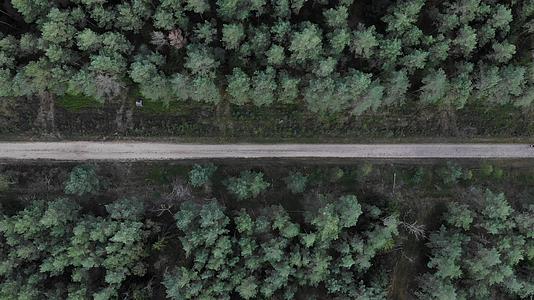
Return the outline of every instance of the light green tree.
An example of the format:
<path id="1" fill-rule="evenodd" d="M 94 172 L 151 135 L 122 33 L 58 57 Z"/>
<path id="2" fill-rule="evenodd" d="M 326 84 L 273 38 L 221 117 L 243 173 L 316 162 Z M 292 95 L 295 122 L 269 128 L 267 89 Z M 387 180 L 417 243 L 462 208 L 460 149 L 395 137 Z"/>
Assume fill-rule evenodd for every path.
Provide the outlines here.
<path id="1" fill-rule="evenodd" d="M 318 27 L 314 24 L 308 23 L 304 25 L 302 30 L 296 32 L 292 35 L 291 42 L 289 48 L 291 52 L 291 61 L 297 64 L 302 63 L 308 60 L 314 60 L 318 58 L 322 53 L 322 36 L 321 32 Z"/>
<path id="2" fill-rule="evenodd" d="M 251 86 L 250 79 L 247 74 L 245 74 L 242 70 L 238 68 L 234 68 L 232 74 L 228 76 L 228 84 L 227 91 L 230 96 L 230 102 L 238 105 L 242 105 L 250 101 L 249 96 L 251 92 Z"/>
<path id="3" fill-rule="evenodd" d="M 242 25 L 240 24 L 224 24 L 222 31 L 223 37 L 222 35 L 222 40 L 225 44 L 226 49 L 231 50 L 237 49 L 238 48 L 240 43 L 243 39 L 245 35 L 244 29 Z"/>
<path id="4" fill-rule="evenodd" d="M 442 69 L 438 69 L 433 71 L 423 78 L 422 81 L 423 85 L 420 90 L 421 90 L 420 100 L 426 104 L 435 104 L 442 100 L 447 90 L 449 82 L 445 73 Z"/>

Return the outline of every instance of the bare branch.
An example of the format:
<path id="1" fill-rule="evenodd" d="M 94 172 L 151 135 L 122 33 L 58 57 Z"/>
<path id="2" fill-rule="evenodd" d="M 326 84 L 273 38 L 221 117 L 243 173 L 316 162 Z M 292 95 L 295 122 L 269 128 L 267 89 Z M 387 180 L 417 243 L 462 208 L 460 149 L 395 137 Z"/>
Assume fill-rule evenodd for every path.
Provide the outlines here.
<path id="1" fill-rule="evenodd" d="M 425 226 L 422 224 L 417 224 L 417 221 L 413 222 L 414 223 L 409 223 L 402 221 L 401 220 L 400 224 L 408 233 L 414 235 L 417 240 L 419 240 L 426 237 Z"/>

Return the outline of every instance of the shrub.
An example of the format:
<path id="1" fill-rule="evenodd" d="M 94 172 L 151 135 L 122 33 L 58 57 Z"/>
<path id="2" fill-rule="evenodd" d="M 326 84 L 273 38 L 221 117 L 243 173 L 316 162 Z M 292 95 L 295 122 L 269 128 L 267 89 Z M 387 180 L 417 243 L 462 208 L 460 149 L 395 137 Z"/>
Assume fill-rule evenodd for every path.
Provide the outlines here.
<path id="1" fill-rule="evenodd" d="M 294 194 L 303 193 L 305 190 L 306 186 L 308 182 L 308 177 L 304 175 L 300 172 L 291 172 L 285 179 L 285 181 L 289 190 Z"/>
<path id="2" fill-rule="evenodd" d="M 8 191 L 9 187 L 11 183 L 11 182 L 10 178 L 6 175 L 0 174 L 0 192 L 4 192 Z"/>
<path id="3" fill-rule="evenodd" d="M 238 200 L 243 200 L 257 197 L 261 193 L 267 189 L 271 184 L 263 179 L 263 173 L 260 172 L 244 171 L 241 172 L 239 177 L 233 177 L 229 178 L 226 184 L 228 191 L 235 196 L 236 196 Z"/>
<path id="4" fill-rule="evenodd" d="M 211 164 L 204 165 L 204 166 L 197 164 L 194 165 L 189 174 L 189 176 L 190 182 L 193 187 L 199 187 L 209 182 L 211 177 L 215 172 L 217 170 L 217 166 L 214 166 L 216 165 L 209 163 Z"/>
<path id="5" fill-rule="evenodd" d="M 450 186 L 455 184 L 459 182 L 457 181 L 462 178 L 464 173 L 463 169 L 459 166 L 450 162 L 447 162 L 447 165 L 438 169 L 437 171 L 438 175 L 442 180 L 445 185 L 449 185 Z"/>
<path id="6" fill-rule="evenodd" d="M 67 181 L 65 184 L 65 193 L 72 195 L 82 196 L 86 194 L 96 194 L 99 190 L 101 186 L 101 183 L 96 173 L 96 170 L 94 166 L 86 165 L 75 167 L 71 172 Z"/>

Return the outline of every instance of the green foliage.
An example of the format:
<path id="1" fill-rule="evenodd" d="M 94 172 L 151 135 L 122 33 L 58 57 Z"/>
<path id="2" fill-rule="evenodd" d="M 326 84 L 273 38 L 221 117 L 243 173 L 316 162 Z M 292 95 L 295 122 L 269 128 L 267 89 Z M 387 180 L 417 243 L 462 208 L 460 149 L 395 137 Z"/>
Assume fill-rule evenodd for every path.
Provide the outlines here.
<path id="1" fill-rule="evenodd" d="M 226 49 L 231 50 L 236 49 L 238 48 L 241 41 L 244 37 L 245 34 L 243 26 L 240 24 L 224 24 L 222 32 L 223 36 L 222 37 L 222 41 L 225 43 Z"/>
<path id="2" fill-rule="evenodd" d="M 417 20 L 420 12 L 424 4 L 424 0 L 411 0 L 407 1 L 401 2 L 390 7 L 390 14 L 386 15 L 383 20 L 387 25 L 387 31 L 392 32 L 400 34 L 409 30 Z"/>
<path id="3" fill-rule="evenodd" d="M 217 0 L 217 13 L 224 19 L 232 19 L 243 20 L 247 18 L 254 11 L 260 13 L 265 2 L 264 0 L 255 0 L 251 1 L 243 0 Z"/>
<path id="4" fill-rule="evenodd" d="M 347 29 L 343 28 L 342 29 L 338 29 L 328 35 L 329 42 L 331 50 L 330 50 L 333 55 L 341 55 L 344 50 L 350 44 L 351 40 L 351 36 Z"/>
<path id="5" fill-rule="evenodd" d="M 195 37 L 198 41 L 208 44 L 214 41 L 217 32 L 216 30 L 212 24 L 206 21 L 203 23 L 199 23 L 194 31 Z"/>
<path id="6" fill-rule="evenodd" d="M 137 202 L 125 199 L 106 206 L 107 215 L 98 217 L 89 213 L 82 213 L 82 208 L 72 200 L 59 198 L 50 202 L 34 201 L 23 210 L 12 216 L 4 216 L 0 221 L 0 239 L 6 242 L 0 247 L 0 256 L 2 260 L 0 270 L 0 299 L 40 299 L 52 296 L 64 299 L 76 295 L 80 298 L 106 299 L 119 297 L 119 289 L 126 294 L 133 293 L 132 286 L 127 282 L 135 277 L 140 278 L 146 273 L 147 265 L 143 260 L 147 256 L 146 247 L 152 228 L 140 219 L 144 212 Z M 50 279 L 55 283 L 50 285 Z"/>
<path id="7" fill-rule="evenodd" d="M 339 7 L 329 9 L 329 10 L 324 11 L 323 15 L 326 21 L 327 25 L 333 28 L 343 27 L 346 26 L 348 17 L 348 11 L 347 7 L 343 6 L 337 6 Z"/>
<path id="8" fill-rule="evenodd" d="M 492 193 L 490 190 L 486 190 L 484 198 L 484 207 L 481 213 L 484 217 L 484 221 L 480 225 L 485 228 L 489 233 L 493 234 L 497 234 L 511 226 L 507 221 L 512 211 L 512 209 L 507 202 L 503 193 L 497 194 Z"/>
<path id="9" fill-rule="evenodd" d="M 453 44 L 458 50 L 458 52 L 465 56 L 470 56 L 471 52 L 475 50 L 477 43 L 477 36 L 475 30 L 468 25 L 464 25 L 459 31 L 457 37 L 453 40 Z"/>
<path id="10" fill-rule="evenodd" d="M 148 1 L 140 0 L 134 0 L 130 2 L 123 2 L 116 5 L 116 19 L 114 25 L 121 30 L 138 32 L 142 28 L 145 23 L 146 19 L 151 16 L 151 6 Z"/>
<path id="11" fill-rule="evenodd" d="M 11 184 L 11 180 L 7 175 L 1 174 L 0 175 L 0 193 L 8 191 Z"/>
<path id="12" fill-rule="evenodd" d="M 450 204 L 446 216 L 446 224 L 441 227 L 439 231 L 431 234 L 428 245 L 431 249 L 431 258 L 428 264 L 432 271 L 422 276 L 420 289 L 416 296 L 421 299 L 443 299 L 438 297 L 469 299 L 486 299 L 498 294 L 505 298 L 519 298 L 524 299 L 534 295 L 534 290 L 528 276 L 528 263 L 524 260 L 529 259 L 526 244 L 532 242 L 532 234 L 524 230 L 525 218 L 530 212 L 519 213 L 510 206 L 502 193 L 498 194 L 486 190 L 479 201 L 481 209 L 474 209 L 466 204 Z"/>
<path id="13" fill-rule="evenodd" d="M 41 29 L 42 35 L 43 40 L 50 43 L 63 44 L 68 45 L 71 41 L 76 31 L 75 27 L 73 25 L 73 21 L 70 17 L 69 13 L 65 11 L 61 11 L 56 8 L 52 8 L 48 14 L 45 21 L 42 25 Z"/>
<path id="14" fill-rule="evenodd" d="M 412 213 L 406 207 L 372 196 L 361 199 L 348 191 L 360 190 L 360 179 L 373 173 L 372 181 L 390 173 L 386 170 L 423 177 L 440 181 L 449 176 L 457 181 L 466 180 L 468 171 L 450 163 L 433 173 L 424 174 L 424 168 L 384 167 L 363 163 L 357 166 L 319 167 L 312 173 L 309 166 L 290 173 L 287 177 L 267 183 L 262 173 L 246 171 L 224 183 L 237 200 L 218 190 L 210 195 L 193 193 L 183 202 L 159 194 L 157 183 L 167 183 L 178 175 L 188 175 L 192 186 L 202 186 L 209 182 L 216 169 L 214 164 L 161 168 L 150 186 L 151 192 L 137 198 L 129 196 L 110 199 L 120 188 L 86 199 L 51 198 L 45 201 L 29 199 L 2 202 L 0 213 L 0 299 L 144 299 L 165 291 L 169 299 L 205 299 L 233 297 L 248 299 L 293 299 L 301 296 L 343 299 L 388 299 L 391 295 L 391 267 L 400 244 L 408 243 L 404 231 L 399 237 L 399 226 L 410 231 L 410 224 L 398 220 L 398 213 Z M 418 287 L 413 296 L 422 299 L 529 299 L 534 293 L 531 274 L 534 255 L 534 210 L 529 193 L 515 193 L 518 198 L 508 202 L 503 194 L 456 186 L 446 192 L 460 196 L 451 200 L 438 194 L 439 205 L 432 204 L 432 223 L 438 228 L 425 234 L 426 248 L 416 249 L 427 258 L 425 274 L 418 274 Z M 240 202 L 239 196 L 252 198 L 272 184 L 273 191 L 259 201 Z M 397 196 L 414 188 L 398 180 Z M 412 179 L 419 186 L 414 192 L 414 200 L 422 199 L 421 179 Z M 487 176 L 493 177 L 497 168 L 485 166 Z M 224 188 L 217 181 L 212 188 Z M 163 216 L 172 211 L 174 219 Z M 228 174 L 226 167 L 217 174 Z M 218 202 L 213 195 L 225 200 Z M 161 291 L 153 291 L 160 284 Z"/>
<path id="15" fill-rule="evenodd" d="M 451 225 L 465 230 L 469 230 L 473 221 L 473 212 L 470 210 L 468 205 L 455 203 L 452 203 L 448 206 L 448 210 L 445 218 L 446 218 L 447 223 Z"/>
<path id="16" fill-rule="evenodd" d="M 195 13 L 202 13 L 208 10 L 209 10 L 210 7 L 208 1 L 204 0 L 187 0 L 186 9 L 190 10 Z"/>
<path id="17" fill-rule="evenodd" d="M 211 52 L 210 49 L 202 47 L 197 47 L 193 45 L 187 48 L 187 55 L 186 62 L 184 65 L 192 74 L 207 75 L 212 74 L 219 64 Z"/>
<path id="18" fill-rule="evenodd" d="M 383 70 L 391 70 L 396 65 L 398 58 L 401 54 L 402 50 L 402 44 L 401 40 L 397 39 L 384 39 L 379 42 L 379 47 L 377 55 L 379 58 L 379 62 Z"/>
<path id="19" fill-rule="evenodd" d="M 102 40 L 100 36 L 96 33 L 90 29 L 86 29 L 83 31 L 78 33 L 77 36 L 77 46 L 83 51 L 93 51 L 98 50 L 101 46 Z"/>
<path id="20" fill-rule="evenodd" d="M 449 85 L 447 93 L 442 103 L 446 105 L 450 105 L 458 109 L 463 108 L 466 103 L 471 95 L 473 88 L 469 73 L 470 73 L 470 70 L 466 70 L 459 74 L 449 82 Z"/>
<path id="21" fill-rule="evenodd" d="M 274 93 L 276 92 L 277 86 L 275 80 L 275 71 L 271 68 L 266 69 L 268 70 L 262 71 L 256 71 L 254 76 L 252 79 L 252 86 L 250 94 L 254 104 L 258 106 L 270 105 L 274 101 L 275 97 Z"/>
<path id="22" fill-rule="evenodd" d="M 420 186 L 424 182 L 426 174 L 425 169 L 426 168 L 421 167 L 417 167 L 413 173 L 411 173 L 409 178 L 408 181 L 410 184 Z"/>
<path id="23" fill-rule="evenodd" d="M 269 64 L 274 66 L 281 65 L 284 61 L 285 57 L 284 48 L 281 46 L 275 44 L 271 46 L 271 48 L 266 52 L 268 62 Z"/>
<path id="24" fill-rule="evenodd" d="M 291 60 L 295 63 L 302 63 L 308 60 L 314 60 L 318 58 L 321 54 L 322 50 L 322 40 L 321 33 L 319 29 L 316 25 L 307 23 L 302 30 L 294 33 L 292 37 L 289 49 L 291 52 Z"/>
<path id="25" fill-rule="evenodd" d="M 291 172 L 285 179 L 286 185 L 287 183 L 287 188 L 294 194 L 302 193 L 305 191 L 308 181 L 308 176 L 303 175 L 302 173 L 297 171 L 298 172 Z"/>
<path id="26" fill-rule="evenodd" d="M 490 177 L 493 174 L 494 170 L 494 166 L 488 163 L 483 163 L 480 168 L 480 172 L 482 176 L 486 177 Z"/>
<path id="27" fill-rule="evenodd" d="M 227 190 L 232 194 L 237 197 L 238 200 L 244 200 L 257 197 L 261 193 L 271 186 L 270 182 L 265 181 L 261 172 L 245 171 L 241 172 L 239 177 L 230 177 L 226 183 Z"/>
<path id="28" fill-rule="evenodd" d="M 21 51 L 25 54 L 34 54 L 38 49 L 38 40 L 36 36 L 32 34 L 28 33 L 26 33 L 20 36 L 19 45 Z"/>
<path id="29" fill-rule="evenodd" d="M 459 180 L 468 180 L 472 178 L 472 173 L 470 170 L 464 169 L 457 165 L 450 162 L 447 162 L 446 166 L 442 167 L 437 170 L 437 174 L 441 179 L 443 183 L 448 186 L 452 186 L 458 183 Z"/>
<path id="30" fill-rule="evenodd" d="M 361 56 L 365 58 L 370 58 L 372 55 L 375 48 L 379 45 L 378 41 L 376 37 L 376 31 L 374 26 L 364 29 L 359 30 L 354 32 L 354 36 L 352 40 L 351 49 L 353 53 L 357 56 Z"/>
<path id="31" fill-rule="evenodd" d="M 406 70 L 400 70 L 402 71 L 393 72 L 391 76 L 386 80 L 384 93 L 385 93 L 383 101 L 385 105 L 396 104 L 400 104 L 404 103 L 408 89 L 410 85 Z"/>
<path id="32" fill-rule="evenodd" d="M 192 78 L 190 96 L 192 100 L 199 102 L 203 102 L 212 103 L 216 104 L 220 102 L 221 98 L 219 89 L 214 80 L 211 76 L 201 75 L 197 75 Z"/>
<path id="33" fill-rule="evenodd" d="M 373 299 L 385 299 L 386 288 L 373 278 L 366 281 L 365 285 L 362 280 L 369 272 L 370 261 L 396 235 L 396 222 L 390 216 L 382 226 L 379 214 L 356 227 L 362 212 L 361 207 L 355 196 L 349 195 L 327 204 L 318 211 L 309 211 L 310 221 L 299 225 L 281 206 L 266 207 L 265 213 L 258 215 L 243 210 L 233 213 L 214 200 L 201 205 L 189 202 L 183 203 L 175 216 L 177 226 L 183 234 L 181 241 L 188 259 L 165 275 L 163 283 L 166 288 L 167 296 L 172 299 L 217 298 L 234 293 L 245 299 L 271 297 L 292 298 L 299 292 L 324 283 L 330 296 L 357 298 L 367 295 Z M 358 279 L 362 281 L 358 285 L 353 282 Z M 308 230 L 304 231 L 301 226 L 308 226 Z M 337 237 L 328 234 L 333 232 L 337 233 Z"/>
<path id="34" fill-rule="evenodd" d="M 162 0 L 155 3 L 145 0 L 119 1 L 95 1 L 83 0 L 52 4 L 42 0 L 14 0 L 10 3 L 26 21 L 15 36 L 1 36 L 0 49 L 0 93 L 1 97 L 42 96 L 60 97 L 66 93 L 80 95 L 96 99 L 102 103 L 139 90 L 143 98 L 168 104 L 175 100 L 216 104 L 228 102 L 238 105 L 249 103 L 266 108 L 277 102 L 304 105 L 307 110 L 322 115 L 334 113 L 341 120 L 380 110 L 383 106 L 395 104 L 405 105 L 407 95 L 419 94 L 419 101 L 409 103 L 414 106 L 436 104 L 441 109 L 461 109 L 471 101 L 480 101 L 482 105 L 511 104 L 526 109 L 533 104 L 534 87 L 527 71 L 530 64 L 529 47 L 522 47 L 532 36 L 532 5 L 527 1 L 444 1 L 430 2 L 422 0 L 372 2 L 356 8 L 352 1 L 262 0 Z"/>
<path id="35" fill-rule="evenodd" d="M 278 90 L 277 94 L 278 96 L 277 101 L 284 103 L 293 103 L 297 98 L 299 94 L 299 87 L 300 79 L 294 78 L 284 73 L 279 76 L 280 80 L 280 84 L 278 86 Z"/>
<path id="36" fill-rule="evenodd" d="M 250 78 L 242 70 L 238 68 L 234 68 L 233 72 L 228 78 L 228 85 L 227 92 L 231 97 L 230 102 L 238 105 L 242 105 L 250 101 L 249 98 L 250 88 L 251 90 L 250 83 Z"/>
<path id="37" fill-rule="evenodd" d="M 82 165 L 74 168 L 69 175 L 69 177 L 65 184 L 65 193 L 68 194 L 82 196 L 88 194 L 94 194 L 98 193 L 101 187 L 101 182 L 97 176 L 95 167 L 90 165 Z"/>
<path id="38" fill-rule="evenodd" d="M 66 84 L 71 75 L 71 70 L 67 70 L 55 66 L 44 58 L 37 61 L 33 61 L 29 63 L 22 68 L 14 79 L 13 86 L 14 94 L 18 96 L 29 96 L 35 94 L 42 95 L 48 93 L 52 93 L 58 95 L 63 95 L 65 92 Z"/>
<path id="39" fill-rule="evenodd" d="M 412 53 L 404 56 L 400 61 L 401 64 L 411 73 L 417 69 L 422 69 L 425 67 L 427 59 L 429 55 L 429 53 L 418 49 L 419 50 L 416 50 Z"/>
<path id="40" fill-rule="evenodd" d="M 384 87 L 380 85 L 378 81 L 374 81 L 369 87 L 365 94 L 364 94 L 351 106 L 353 107 L 351 113 L 353 115 L 359 115 L 368 110 L 376 111 L 381 104 L 383 96 L 384 91 Z"/>
<path id="41" fill-rule="evenodd" d="M 351 102 L 361 101 L 364 100 L 364 93 L 371 84 L 371 76 L 372 75 L 353 70 L 352 72 L 343 77 L 338 77 L 335 81 L 333 77 L 320 78 L 316 78 L 311 81 L 309 86 L 304 91 L 304 96 L 309 108 L 311 111 L 324 113 L 327 112 L 339 112 L 347 108 Z"/>
<path id="42" fill-rule="evenodd" d="M 342 168 L 338 167 L 333 167 L 335 168 L 331 168 L 327 169 L 325 173 L 324 172 L 325 180 L 326 180 L 333 183 L 339 181 L 344 175 L 345 174 Z"/>
<path id="43" fill-rule="evenodd" d="M 496 62 L 501 63 L 505 63 L 509 61 L 513 56 L 516 52 L 516 48 L 515 45 L 505 42 L 503 43 L 494 43 L 492 47 L 492 48 L 494 52 L 491 56 Z"/>
<path id="44" fill-rule="evenodd" d="M 364 181 L 373 171 L 373 164 L 368 162 L 366 162 L 357 167 L 357 172 L 356 176 L 357 180 Z"/>
<path id="45" fill-rule="evenodd" d="M 445 73 L 442 69 L 438 69 L 440 70 L 435 71 L 424 77 L 422 81 L 423 85 L 421 88 L 421 94 L 420 98 L 424 103 L 433 104 L 437 103 L 444 97 L 447 90 L 448 85 L 448 81 Z"/>
<path id="46" fill-rule="evenodd" d="M 126 71 L 126 63 L 125 59 L 121 56 L 117 54 L 106 55 L 104 54 L 99 54 L 91 56 L 91 62 L 89 66 L 89 70 L 98 73 L 113 74 L 117 75 L 122 73 Z"/>
<path id="47" fill-rule="evenodd" d="M 189 180 L 192 186 L 195 187 L 199 187 L 210 182 L 210 179 L 217 169 L 217 168 L 218 167 L 213 164 L 209 164 L 202 166 L 204 165 L 195 164 L 191 170 L 189 174 Z"/>
<path id="48" fill-rule="evenodd" d="M 50 7 L 48 1 L 44 0 L 31 1 L 25 0 L 15 0 L 11 1 L 11 3 L 15 9 L 16 9 L 21 13 L 24 18 L 26 22 L 30 22 L 34 21 L 37 17 L 41 17 L 46 14 Z"/>
<path id="49" fill-rule="evenodd" d="M 129 74 L 133 81 L 139 84 L 140 94 L 146 99 L 167 103 L 175 97 L 181 100 L 189 99 L 190 95 L 189 91 L 190 87 L 189 81 L 186 85 L 183 81 L 188 81 L 178 74 L 177 73 L 172 81 L 158 71 L 158 67 L 162 62 L 163 58 L 156 54 L 152 54 L 146 57 L 137 57 L 137 61 L 132 64 Z M 183 79 L 181 83 L 177 83 L 177 78 Z M 179 93 L 174 92 L 179 89 Z"/>

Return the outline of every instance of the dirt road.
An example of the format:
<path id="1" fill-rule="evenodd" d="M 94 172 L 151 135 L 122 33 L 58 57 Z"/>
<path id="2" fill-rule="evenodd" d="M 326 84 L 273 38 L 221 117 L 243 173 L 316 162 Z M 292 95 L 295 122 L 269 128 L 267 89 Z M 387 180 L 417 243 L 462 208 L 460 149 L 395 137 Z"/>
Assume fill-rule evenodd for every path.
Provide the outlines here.
<path id="1" fill-rule="evenodd" d="M 534 148 L 526 144 L 181 144 L 130 142 L 0 142 L 0 160 L 52 160 L 71 161 L 94 160 L 116 160 L 120 161 L 139 160 L 169 160 L 215 158 L 412 158 L 534 158 Z"/>

